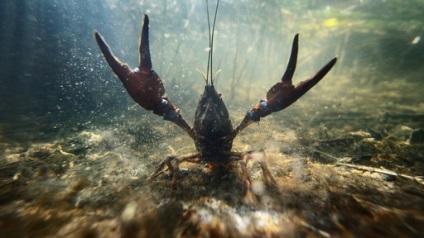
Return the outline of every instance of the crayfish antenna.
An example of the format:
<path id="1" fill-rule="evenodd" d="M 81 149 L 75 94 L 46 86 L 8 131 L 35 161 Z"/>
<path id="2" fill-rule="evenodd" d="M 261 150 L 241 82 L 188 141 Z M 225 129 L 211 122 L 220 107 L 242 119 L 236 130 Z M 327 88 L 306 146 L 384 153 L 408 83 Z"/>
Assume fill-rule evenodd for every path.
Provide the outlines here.
<path id="1" fill-rule="evenodd" d="M 208 82 L 207 77 L 204 72 L 197 68 L 196 67 L 196 71 L 200 74 L 201 74 L 206 83 L 207 86 L 208 84 Z"/>
<path id="2" fill-rule="evenodd" d="M 219 74 L 220 72 L 221 74 L 222 70 L 220 68 L 215 74 L 213 82 L 215 82 L 216 81 Z"/>
<path id="3" fill-rule="evenodd" d="M 209 74 L 210 76 L 210 82 L 212 86 L 214 82 L 212 75 L 213 73 L 212 74 L 213 66 L 212 68 L 213 62 L 213 48 L 214 36 L 214 32 L 216 20 L 219 4 L 220 1 L 218 0 L 215 8 L 214 18 L 213 22 L 212 31 L 211 28 L 210 20 L 209 7 L 208 0 L 206 0 L 206 5 L 208 24 L 209 48 L 208 61 L 207 68 L 206 81 L 207 85 L 209 81 Z"/>

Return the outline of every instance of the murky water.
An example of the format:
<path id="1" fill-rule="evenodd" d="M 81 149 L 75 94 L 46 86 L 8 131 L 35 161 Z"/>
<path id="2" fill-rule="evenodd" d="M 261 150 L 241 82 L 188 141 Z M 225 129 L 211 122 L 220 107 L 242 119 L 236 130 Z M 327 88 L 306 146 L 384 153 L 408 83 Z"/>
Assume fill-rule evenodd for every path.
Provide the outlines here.
<path id="1" fill-rule="evenodd" d="M 181 115 L 193 126 L 194 112 L 204 87 L 201 72 L 206 72 L 208 53 L 208 26 L 204 1 L 38 1 L 5 1 L 0 4 L 0 231 L 10 237 L 79 237 L 83 235 L 100 236 L 180 237 L 203 236 L 225 237 L 336 236 L 404 236 L 417 237 L 423 232 L 424 212 L 424 109 L 422 87 L 424 54 L 422 13 L 424 9 L 424 1 L 307 1 L 296 3 L 289 1 L 222 1 L 218 11 L 215 36 L 213 73 L 221 70 L 216 79 L 216 86 L 228 108 L 233 126 L 237 126 L 251 107 L 266 96 L 267 91 L 280 79 L 286 68 L 294 35 L 300 33 L 298 62 L 293 81 L 297 83 L 311 77 L 334 56 L 338 56 L 338 63 L 319 84 L 289 108 L 271 115 L 242 131 L 234 141 L 233 151 L 264 149 L 268 165 L 277 183 L 272 185 L 263 183 L 260 165 L 253 163 L 247 164 L 256 203 L 247 203 L 243 193 L 242 173 L 238 163 L 229 166 L 225 173 L 217 174 L 202 165 L 181 163 L 181 188 L 171 190 L 172 176 L 168 171 L 149 181 L 148 177 L 167 156 L 196 152 L 193 141 L 180 128 L 141 108 L 131 99 L 102 56 L 93 36 L 94 31 L 100 32 L 118 57 L 132 68 L 138 64 L 138 44 L 143 13 L 150 17 L 150 45 L 154 70 L 160 75 L 169 99 L 181 109 Z M 216 1 L 209 2 L 211 13 Z"/>

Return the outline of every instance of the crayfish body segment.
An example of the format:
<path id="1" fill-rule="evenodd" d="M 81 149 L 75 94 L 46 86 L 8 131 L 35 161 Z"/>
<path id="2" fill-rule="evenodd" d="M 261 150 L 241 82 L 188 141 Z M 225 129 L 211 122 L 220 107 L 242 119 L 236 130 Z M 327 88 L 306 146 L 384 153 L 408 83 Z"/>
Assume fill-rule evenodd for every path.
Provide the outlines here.
<path id="1" fill-rule="evenodd" d="M 213 156 L 217 152 L 230 151 L 232 147 L 232 140 L 222 141 L 219 139 L 227 136 L 233 132 L 233 128 L 228 111 L 220 95 L 216 91 L 213 85 L 206 85 L 195 112 L 195 119 L 193 127 L 194 131 L 201 137 L 194 140 L 198 151 L 202 151 L 204 155 Z"/>
<path id="2" fill-rule="evenodd" d="M 239 126 L 234 129 L 230 120 L 228 111 L 221 97 L 214 88 L 212 74 L 209 82 L 208 77 L 212 62 L 213 32 L 209 32 L 211 49 L 208 61 L 208 72 L 205 77 L 206 85 L 195 112 L 195 118 L 193 127 L 189 126 L 180 113 L 180 111 L 168 98 L 164 97 L 165 90 L 162 81 L 153 69 L 150 53 L 149 38 L 149 18 L 145 14 L 139 45 L 139 65 L 132 71 L 127 64 L 121 63 L 117 57 L 111 52 L 110 48 L 99 33 L 95 32 L 95 39 L 103 55 L 107 62 L 123 84 L 129 95 L 143 108 L 161 116 L 165 119 L 174 123 L 185 131 L 193 140 L 197 149 L 196 153 L 180 156 L 170 156 L 163 161 L 150 177 L 151 179 L 161 174 L 167 169 L 173 173 L 172 187 L 177 187 L 179 179 L 179 164 L 185 162 L 201 164 L 220 165 L 236 162 L 240 163 L 245 193 L 246 197 L 251 196 L 250 185 L 250 179 L 247 173 L 246 164 L 251 160 L 259 163 L 263 172 L 263 178 L 268 185 L 277 183 L 266 164 L 264 150 L 237 152 L 231 151 L 233 141 L 239 132 L 251 124 L 258 121 L 274 112 L 280 111 L 289 106 L 301 97 L 324 77 L 336 63 L 336 57 L 328 63 L 314 76 L 296 85 L 292 85 L 292 78 L 296 67 L 298 48 L 298 34 L 294 39 L 291 54 L 287 68 L 280 82 L 276 83 L 268 92 L 265 100 L 261 100 L 248 111 Z M 255 153 L 262 153 L 259 160 Z"/>

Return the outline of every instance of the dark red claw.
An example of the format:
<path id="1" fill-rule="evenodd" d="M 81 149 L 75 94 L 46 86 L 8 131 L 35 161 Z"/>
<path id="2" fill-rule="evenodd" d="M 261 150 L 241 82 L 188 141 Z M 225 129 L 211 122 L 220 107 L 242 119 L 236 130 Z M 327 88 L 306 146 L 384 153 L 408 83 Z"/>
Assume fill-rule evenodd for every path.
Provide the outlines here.
<path id="1" fill-rule="evenodd" d="M 150 70 L 152 69 L 152 64 L 150 52 L 149 35 L 149 19 L 147 15 L 145 15 L 142 28 L 139 45 L 139 63 L 140 68 Z"/>
<path id="2" fill-rule="evenodd" d="M 289 105 L 295 101 L 290 102 L 292 98 L 291 93 L 293 91 L 294 87 L 292 83 L 292 78 L 296 69 L 297 63 L 298 48 L 298 44 L 299 34 L 296 34 L 293 40 L 293 43 L 291 53 L 287 67 L 285 72 L 282 77 L 280 82 L 276 84 L 268 91 L 266 96 L 268 105 L 270 108 L 271 112 L 273 112 L 281 110 Z"/>
<path id="3" fill-rule="evenodd" d="M 197 138 L 196 134 L 192 129 L 185 121 L 180 114 L 179 109 L 166 98 L 164 96 L 165 90 L 162 81 L 152 68 L 152 64 L 150 52 L 149 39 L 149 19 L 147 15 L 145 15 L 139 44 L 139 66 L 132 70 L 125 64 L 121 63 L 117 57 L 111 52 L 110 48 L 99 33 L 95 32 L 95 39 L 100 48 L 103 55 L 114 72 L 122 82 L 125 88 L 134 101 L 138 103 L 142 107 L 147 110 L 151 110 L 156 114 L 162 116 L 166 120 L 172 121 L 188 133 L 193 138 Z"/>
<path id="4" fill-rule="evenodd" d="M 142 33 L 140 41 L 140 66 L 134 70 L 130 69 L 127 64 L 121 63 L 117 57 L 112 52 L 107 44 L 99 33 L 95 32 L 95 38 L 106 60 L 114 72 L 122 82 L 125 88 L 134 101 L 147 110 L 159 110 L 162 104 L 162 97 L 165 92 L 162 82 L 158 75 L 151 69 L 152 65 L 150 56 L 148 36 L 149 27 L 148 25 L 149 21 L 147 15 L 146 15 L 144 20 Z M 161 116 L 163 112 L 159 112 Z"/>
<path id="5" fill-rule="evenodd" d="M 111 52 L 110 48 L 101 35 L 97 32 L 94 33 L 95 39 L 100 49 L 108 64 L 109 64 L 113 71 L 120 79 L 126 77 L 131 71 L 127 65 L 119 61 L 119 59 Z"/>
<path id="6" fill-rule="evenodd" d="M 292 78 L 294 74 L 296 67 L 297 63 L 298 47 L 298 42 L 299 34 L 296 34 L 293 41 L 293 44 L 291 53 L 287 68 L 283 76 L 282 77 L 282 82 L 292 85 Z"/>
<path id="7" fill-rule="evenodd" d="M 301 82 L 295 86 L 292 83 L 292 78 L 296 69 L 298 49 L 298 33 L 294 38 L 290 57 L 287 68 L 282 77 L 281 81 L 276 84 L 268 91 L 266 96 L 267 100 L 262 100 L 250 109 L 241 123 L 228 138 L 234 138 L 237 134 L 240 131 L 249 125 L 260 120 L 260 118 L 265 117 L 273 113 L 284 109 L 294 103 L 314 86 L 330 71 L 337 61 L 336 57 L 329 62 L 311 78 Z"/>
<path id="8" fill-rule="evenodd" d="M 299 83 L 295 86 L 288 80 L 280 82 L 275 85 L 271 88 L 267 94 L 267 104 L 270 110 L 273 112 L 279 111 L 289 106 L 296 101 L 301 97 L 320 81 L 331 69 L 335 65 L 337 58 L 335 57 L 320 70 L 311 78 L 307 80 L 303 81 Z"/>
<path id="9" fill-rule="evenodd" d="M 292 78 L 294 74 L 296 68 L 298 51 L 298 41 L 300 35 L 296 34 L 293 41 L 293 44 L 291 53 L 287 68 L 282 78 L 281 82 L 276 84 L 268 91 L 267 96 L 267 100 L 266 102 L 267 106 L 266 111 L 270 113 L 263 116 L 265 116 L 272 112 L 276 112 L 281 110 L 289 106 L 296 101 L 301 97 L 314 86 L 329 72 L 336 62 L 338 58 L 334 58 L 328 63 L 310 79 L 301 82 L 295 86 L 292 83 Z M 257 108 L 261 105 L 256 105 L 253 109 Z"/>
<path id="10" fill-rule="evenodd" d="M 301 82 L 296 85 L 295 90 L 297 92 L 298 98 L 302 96 L 314 86 L 330 71 L 337 61 L 337 56 L 330 61 L 321 69 L 311 78 L 307 80 Z"/>

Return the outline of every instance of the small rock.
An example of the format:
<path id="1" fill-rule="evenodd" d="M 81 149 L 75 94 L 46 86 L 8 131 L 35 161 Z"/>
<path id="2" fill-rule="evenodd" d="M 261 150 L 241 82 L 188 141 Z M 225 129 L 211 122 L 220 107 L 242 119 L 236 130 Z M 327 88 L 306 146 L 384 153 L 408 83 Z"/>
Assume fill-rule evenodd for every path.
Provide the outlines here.
<path id="1" fill-rule="evenodd" d="M 351 162 L 356 163 L 360 163 L 369 162 L 373 156 L 372 154 L 362 154 L 352 157 Z"/>
<path id="2" fill-rule="evenodd" d="M 133 202 L 128 203 L 125 208 L 123 212 L 122 213 L 121 217 L 124 222 L 128 222 L 132 220 L 135 217 L 137 208 L 138 207 L 137 203 L 133 201 Z"/>
<path id="3" fill-rule="evenodd" d="M 370 128 L 367 130 L 368 132 L 371 136 L 373 138 L 376 140 L 381 140 L 385 137 L 388 136 L 387 130 L 386 132 L 384 129 L 376 129 Z"/>
<path id="4" fill-rule="evenodd" d="M 348 133 L 355 138 L 359 140 L 366 138 L 370 138 L 372 137 L 371 133 L 364 131 L 361 130 L 357 131 Z"/>
<path id="5" fill-rule="evenodd" d="M 424 141 L 424 129 L 416 129 L 412 131 L 410 135 L 409 142 L 410 144 L 414 144 L 423 143 Z"/>
<path id="6" fill-rule="evenodd" d="M 394 137 L 396 139 L 404 141 L 408 140 L 413 129 L 407 126 L 403 125 L 398 125 L 392 129 L 390 135 L 390 137 Z"/>

